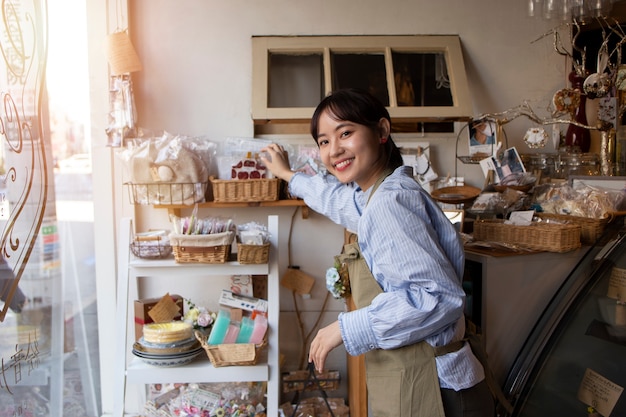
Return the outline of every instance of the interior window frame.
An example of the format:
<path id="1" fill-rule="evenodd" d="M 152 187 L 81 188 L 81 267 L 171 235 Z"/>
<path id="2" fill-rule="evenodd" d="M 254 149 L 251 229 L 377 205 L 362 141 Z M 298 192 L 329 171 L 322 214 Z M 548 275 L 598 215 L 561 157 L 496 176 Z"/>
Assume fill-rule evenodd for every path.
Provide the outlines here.
<path id="1" fill-rule="evenodd" d="M 389 104 L 388 109 L 392 119 L 405 122 L 458 122 L 469 121 L 473 113 L 472 104 L 459 35 L 387 35 L 383 36 L 359 35 L 357 36 L 252 36 L 253 67 L 252 86 L 252 117 L 255 124 L 264 124 L 274 122 L 299 123 L 308 121 L 314 111 L 314 107 L 269 107 L 269 57 L 271 53 L 284 54 L 323 54 L 324 89 L 324 96 L 332 91 L 332 53 L 384 53 L 385 59 Z M 409 53 L 443 53 L 446 58 L 448 73 L 453 101 L 453 106 L 399 106 L 395 89 L 392 52 Z"/>

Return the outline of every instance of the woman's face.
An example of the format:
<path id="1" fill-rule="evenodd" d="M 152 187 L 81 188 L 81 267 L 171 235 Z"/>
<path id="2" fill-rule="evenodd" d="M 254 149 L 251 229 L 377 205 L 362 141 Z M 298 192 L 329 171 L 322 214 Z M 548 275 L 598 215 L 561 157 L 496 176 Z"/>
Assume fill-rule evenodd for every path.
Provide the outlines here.
<path id="1" fill-rule="evenodd" d="M 387 140 L 389 133 L 389 121 L 383 118 L 380 122 L 380 133 L 366 126 L 347 121 L 337 120 L 330 116 L 327 110 L 320 115 L 318 126 L 318 136 L 317 140 L 322 161 L 330 173 L 339 179 L 343 183 L 356 182 L 364 191 L 373 185 L 385 167 L 385 163 L 381 149 L 381 143 Z"/>

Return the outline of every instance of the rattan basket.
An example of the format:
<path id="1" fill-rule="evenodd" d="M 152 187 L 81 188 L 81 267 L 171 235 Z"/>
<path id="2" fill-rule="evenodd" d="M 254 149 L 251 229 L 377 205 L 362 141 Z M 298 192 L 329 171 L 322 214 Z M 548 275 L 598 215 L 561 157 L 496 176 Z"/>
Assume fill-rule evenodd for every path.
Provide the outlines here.
<path id="1" fill-rule="evenodd" d="M 261 350 L 266 346 L 267 342 L 265 338 L 262 344 L 240 343 L 209 345 L 206 341 L 206 334 L 195 330 L 195 336 L 207 354 L 208 357 L 214 367 L 236 366 L 253 365 L 257 363 Z"/>
<path id="2" fill-rule="evenodd" d="M 170 241 L 176 262 L 181 263 L 225 263 L 229 258 L 234 237 L 234 232 L 230 231 L 226 232 L 204 235 L 194 235 L 170 234 Z"/>
<path id="3" fill-rule="evenodd" d="M 525 226 L 517 225 L 505 224 L 503 220 L 478 220 L 474 222 L 473 236 L 477 240 L 499 242 L 511 244 L 530 249 L 539 251 L 558 252 L 567 252 L 579 248 L 581 244 L 580 236 L 581 228 L 579 224 L 563 224 L 534 222 L 530 225 Z"/>
<path id="4" fill-rule="evenodd" d="M 230 180 L 221 180 L 211 177 L 210 182 L 212 186 L 213 196 L 214 202 L 250 202 L 275 201 L 279 199 L 280 179 L 276 178 L 270 179 L 256 179 L 240 180 L 236 179 Z"/>
<path id="5" fill-rule="evenodd" d="M 263 264 L 268 263 L 270 247 L 270 243 L 259 245 L 245 244 L 237 243 L 237 259 L 240 264 Z"/>
<path id="6" fill-rule="evenodd" d="M 610 220 L 609 216 L 600 219 L 550 213 L 545 213 L 537 213 L 537 217 L 547 221 L 553 221 L 553 223 L 571 223 L 580 225 L 581 229 L 581 243 L 586 244 L 594 244 L 596 241 L 602 234 L 606 226 Z"/>

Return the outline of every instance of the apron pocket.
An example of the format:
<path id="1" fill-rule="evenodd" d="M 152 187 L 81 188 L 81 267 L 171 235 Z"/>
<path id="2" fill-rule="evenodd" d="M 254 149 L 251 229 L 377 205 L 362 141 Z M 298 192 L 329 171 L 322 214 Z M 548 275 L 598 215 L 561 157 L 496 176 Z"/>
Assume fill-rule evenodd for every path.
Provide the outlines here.
<path id="1" fill-rule="evenodd" d="M 396 417 L 401 415 L 401 391 L 404 374 L 403 370 L 390 370 L 386 371 L 367 371 L 367 381 L 369 406 L 374 417 Z"/>

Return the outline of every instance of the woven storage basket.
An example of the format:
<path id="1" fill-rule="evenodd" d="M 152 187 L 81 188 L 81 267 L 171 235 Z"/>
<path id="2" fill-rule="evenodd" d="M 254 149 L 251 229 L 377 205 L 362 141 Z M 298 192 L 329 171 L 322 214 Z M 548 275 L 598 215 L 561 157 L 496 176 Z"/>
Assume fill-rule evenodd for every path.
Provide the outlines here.
<path id="1" fill-rule="evenodd" d="M 268 263 L 269 257 L 270 243 L 259 245 L 244 244 L 238 243 L 237 248 L 237 259 L 240 264 L 263 264 Z"/>
<path id="2" fill-rule="evenodd" d="M 130 244 L 130 248 L 133 254 L 137 257 L 145 259 L 162 259 L 168 257 L 172 252 L 172 248 L 169 242 L 165 243 L 158 242 L 160 243 L 154 244 L 148 243 L 144 241 L 135 241 Z"/>
<path id="3" fill-rule="evenodd" d="M 250 343 L 238 343 L 226 344 L 210 345 L 206 343 L 206 335 L 196 330 L 195 337 L 200 343 L 214 367 L 234 366 L 253 365 L 257 363 L 260 351 L 266 346 L 266 340 L 264 339 L 263 343 L 257 345 Z"/>
<path id="4" fill-rule="evenodd" d="M 505 224 L 503 220 L 478 220 L 474 222 L 474 228 L 473 235 L 476 240 L 507 243 L 534 250 L 553 252 L 567 252 L 579 248 L 581 245 L 580 236 L 581 226 L 576 224 L 564 224 L 533 222 L 531 225 L 523 226 Z"/>
<path id="5" fill-rule="evenodd" d="M 272 179 L 224 180 L 215 179 L 211 176 L 210 180 L 212 187 L 214 202 L 250 202 L 275 201 L 279 199 L 280 179 L 276 178 Z"/>
<path id="6" fill-rule="evenodd" d="M 234 232 L 230 231 L 228 232 L 204 235 L 194 235 L 170 234 L 170 239 L 176 262 L 183 263 L 225 263 L 228 259 L 231 251 L 231 247 L 234 237 Z"/>
<path id="7" fill-rule="evenodd" d="M 547 213 L 537 213 L 537 216 L 545 220 L 552 220 L 563 223 L 568 222 L 580 225 L 581 227 L 581 243 L 586 244 L 594 244 L 596 241 L 602 234 L 610 219 L 609 215 L 601 219 L 576 216 Z"/>

